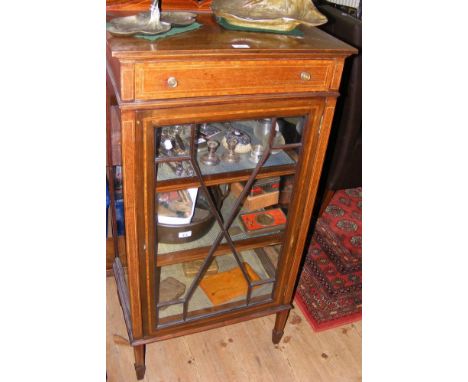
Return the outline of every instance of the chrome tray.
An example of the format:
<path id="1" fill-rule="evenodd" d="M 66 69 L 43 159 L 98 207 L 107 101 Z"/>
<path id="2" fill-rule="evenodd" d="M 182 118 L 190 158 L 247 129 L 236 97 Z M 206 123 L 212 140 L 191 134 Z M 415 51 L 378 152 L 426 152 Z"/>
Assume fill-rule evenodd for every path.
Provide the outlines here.
<path id="1" fill-rule="evenodd" d="M 159 23 L 150 23 L 151 12 L 149 11 L 130 16 L 116 18 L 110 21 L 107 26 L 107 31 L 113 35 L 120 36 L 129 36 L 137 34 L 150 35 L 154 35 L 166 32 L 170 30 L 172 26 L 187 26 L 192 24 L 196 19 L 196 15 L 189 12 L 162 12 Z"/>

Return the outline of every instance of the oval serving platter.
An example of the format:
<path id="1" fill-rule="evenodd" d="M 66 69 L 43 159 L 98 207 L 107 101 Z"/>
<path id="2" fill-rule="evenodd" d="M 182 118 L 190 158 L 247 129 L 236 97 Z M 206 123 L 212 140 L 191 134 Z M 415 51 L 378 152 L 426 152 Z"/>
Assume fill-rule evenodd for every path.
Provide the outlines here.
<path id="1" fill-rule="evenodd" d="M 161 12 L 160 22 L 149 25 L 150 16 L 150 12 L 143 12 L 138 14 L 130 16 L 116 18 L 110 21 L 107 26 L 107 31 L 113 35 L 118 36 L 129 36 L 137 34 L 154 35 L 166 32 L 170 30 L 172 26 L 187 26 L 195 22 L 196 14 L 188 12 Z"/>

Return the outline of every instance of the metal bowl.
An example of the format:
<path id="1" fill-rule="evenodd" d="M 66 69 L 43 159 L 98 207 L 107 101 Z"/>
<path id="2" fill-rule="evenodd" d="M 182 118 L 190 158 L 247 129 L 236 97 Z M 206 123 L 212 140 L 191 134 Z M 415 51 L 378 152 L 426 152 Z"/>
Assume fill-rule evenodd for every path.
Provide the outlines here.
<path id="1" fill-rule="evenodd" d="M 283 0 L 239 0 L 235 1 L 231 0 L 213 0 L 211 7 L 215 15 L 219 17 L 225 18 L 228 23 L 236 26 L 285 32 L 292 30 L 299 25 L 316 26 L 321 25 L 327 22 L 327 18 L 318 11 L 310 0 L 291 0 L 286 2 Z"/>
<path id="2" fill-rule="evenodd" d="M 171 24 L 166 22 L 160 21 L 156 23 L 149 23 L 149 17 L 145 17 L 140 14 L 124 17 L 114 19 L 110 21 L 107 27 L 107 31 L 113 35 L 120 36 L 129 36 L 137 34 L 150 35 L 154 35 L 166 32 L 171 29 Z"/>
<path id="3" fill-rule="evenodd" d="M 150 23 L 151 14 L 149 11 L 134 15 L 112 19 L 107 26 L 107 31 L 112 34 L 118 36 L 129 36 L 137 34 L 150 35 L 155 35 L 169 31 L 172 26 L 186 26 L 191 24 L 196 21 L 196 16 L 194 13 L 186 12 L 161 12 L 160 21 Z"/>
<path id="4" fill-rule="evenodd" d="M 185 12 L 161 12 L 161 21 L 169 23 L 173 26 L 186 26 L 190 25 L 196 21 L 196 15 L 195 13 Z"/>
<path id="5" fill-rule="evenodd" d="M 196 204 L 194 214 L 191 223 L 181 225 L 157 223 L 158 237 L 159 242 L 164 243 L 174 244 L 190 242 L 199 239 L 209 231 L 215 222 L 215 219 L 208 206 L 208 202 L 203 199 L 199 198 Z M 190 232 L 190 236 L 187 237 L 187 232 Z"/>

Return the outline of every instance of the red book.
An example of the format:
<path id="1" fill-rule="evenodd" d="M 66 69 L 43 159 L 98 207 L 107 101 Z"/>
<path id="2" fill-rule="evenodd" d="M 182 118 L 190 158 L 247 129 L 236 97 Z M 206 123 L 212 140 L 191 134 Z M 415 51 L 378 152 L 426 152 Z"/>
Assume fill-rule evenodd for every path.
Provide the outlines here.
<path id="1" fill-rule="evenodd" d="M 279 208 L 269 210 L 253 212 L 240 215 L 241 221 L 247 233 L 252 233 L 274 231 L 279 230 L 284 228 L 287 220 L 286 216 L 283 211 Z"/>

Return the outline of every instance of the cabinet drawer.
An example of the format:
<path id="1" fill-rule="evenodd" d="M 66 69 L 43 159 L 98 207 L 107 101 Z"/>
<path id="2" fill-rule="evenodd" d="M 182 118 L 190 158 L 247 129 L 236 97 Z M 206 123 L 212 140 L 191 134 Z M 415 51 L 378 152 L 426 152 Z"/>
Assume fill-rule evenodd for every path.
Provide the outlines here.
<path id="1" fill-rule="evenodd" d="M 177 62 L 139 63 L 135 64 L 135 99 L 140 100 L 205 96 L 271 93 L 282 92 L 286 93 L 297 92 L 320 91 L 329 89 L 336 63 L 332 60 L 278 60 L 274 61 L 258 60 L 237 60 L 239 61 L 187 62 Z"/>

